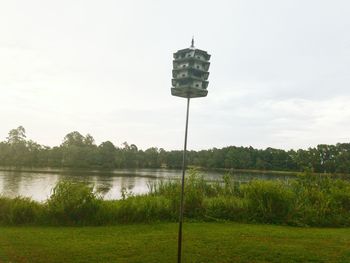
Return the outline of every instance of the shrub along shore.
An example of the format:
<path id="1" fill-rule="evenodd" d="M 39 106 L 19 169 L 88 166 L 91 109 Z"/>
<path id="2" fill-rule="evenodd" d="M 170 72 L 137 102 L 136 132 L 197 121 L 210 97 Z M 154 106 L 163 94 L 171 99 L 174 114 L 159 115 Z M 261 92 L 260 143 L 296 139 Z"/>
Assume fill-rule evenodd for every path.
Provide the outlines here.
<path id="1" fill-rule="evenodd" d="M 325 176 L 317 176 L 307 173 L 300 174 L 295 179 L 287 181 L 272 181 L 254 180 L 245 184 L 236 183 L 228 174 L 224 178 L 224 182 L 208 183 L 196 171 L 192 170 L 186 180 L 185 191 L 185 217 L 190 220 L 201 221 L 231 221 L 249 223 L 260 223 L 302 226 L 330 226 L 335 227 L 350 226 L 350 182 Z M 163 221 L 176 221 L 178 217 L 180 190 L 180 181 L 163 181 L 149 185 L 149 194 L 135 196 L 123 190 L 121 200 L 103 200 L 99 193 L 93 192 L 93 186 L 82 183 L 62 181 L 56 185 L 50 198 L 46 202 L 40 203 L 24 197 L 12 198 L 0 197 L 0 225 L 112 225 L 124 223 L 145 223 Z"/>

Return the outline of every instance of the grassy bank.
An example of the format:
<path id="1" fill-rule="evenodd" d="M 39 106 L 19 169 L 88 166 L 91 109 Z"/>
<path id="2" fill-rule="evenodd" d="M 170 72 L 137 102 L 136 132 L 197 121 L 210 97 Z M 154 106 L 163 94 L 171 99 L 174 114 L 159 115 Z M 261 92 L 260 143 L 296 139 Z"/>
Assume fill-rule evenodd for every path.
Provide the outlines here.
<path id="1" fill-rule="evenodd" d="M 268 170 L 264 170 L 248 169 L 244 169 L 224 168 L 208 168 L 196 166 L 191 166 L 190 164 L 189 168 L 198 170 L 199 171 L 214 171 L 224 173 L 229 173 L 233 174 L 237 173 L 256 174 L 265 174 L 281 176 L 288 176 L 292 177 L 296 176 L 301 172 L 293 171 L 288 171 Z M 315 175 L 319 173 L 314 173 Z M 331 174 L 326 174 L 329 175 L 333 175 Z"/>
<path id="2" fill-rule="evenodd" d="M 265 174 L 271 176 L 287 176 L 292 178 L 296 177 L 302 172 L 298 171 L 291 171 L 269 170 L 265 170 L 259 169 L 261 170 L 253 169 L 245 169 L 223 168 L 208 168 L 193 166 L 189 166 L 190 168 L 195 169 L 199 171 L 214 171 L 222 173 L 237 174 L 251 174 L 249 175 L 255 174 L 260 175 Z M 349 180 L 350 178 L 350 174 L 346 173 L 326 173 L 308 172 L 314 176 L 324 176 L 334 178 L 346 179 Z"/>
<path id="3" fill-rule="evenodd" d="M 177 236 L 177 223 L 163 223 L 147 225 L 143 224 L 125 225 L 105 227 L 0 227 L 0 262 L 124 262 L 143 262 L 176 262 Z M 350 262 L 350 229 L 308 228 L 301 228 L 266 225 L 252 225 L 232 223 L 184 223 L 184 262 L 216 262 L 220 263 L 231 262 L 327 262 Z"/>
<path id="4" fill-rule="evenodd" d="M 245 184 L 236 183 L 229 175 L 223 177 L 224 182 L 208 183 L 197 172 L 191 171 L 186 179 L 184 214 L 186 218 L 199 221 L 231 221 L 247 223 L 263 223 L 302 226 L 327 226 L 336 227 L 350 226 L 350 182 L 342 180 L 337 180 L 324 176 L 315 176 L 311 174 L 302 174 L 294 180 L 284 181 L 275 180 L 271 181 L 255 180 Z M 177 220 L 179 212 L 179 201 L 181 185 L 179 181 L 169 180 L 149 185 L 149 193 L 141 196 L 133 196 L 124 188 L 122 192 L 122 200 L 107 201 L 102 199 L 99 194 L 93 191 L 93 187 L 82 183 L 63 181 L 56 185 L 50 198 L 44 203 L 39 203 L 26 198 L 11 198 L 0 197 L 0 225 L 7 225 L 80 225 L 114 225 L 124 223 L 172 222 Z"/>

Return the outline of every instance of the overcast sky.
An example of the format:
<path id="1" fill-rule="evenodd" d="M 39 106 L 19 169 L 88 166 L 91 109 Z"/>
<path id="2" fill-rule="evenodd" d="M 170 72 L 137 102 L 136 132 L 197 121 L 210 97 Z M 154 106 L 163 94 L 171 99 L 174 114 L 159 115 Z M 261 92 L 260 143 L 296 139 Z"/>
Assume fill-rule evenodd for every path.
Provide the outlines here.
<path id="1" fill-rule="evenodd" d="M 212 54 L 207 98 L 191 99 L 191 104 L 188 145 L 190 149 L 205 149 L 232 145 L 262 148 L 271 147 L 287 149 L 307 148 L 322 143 L 350 142 L 350 1 L 328 0 L 287 0 L 171 1 L 86 1 L 63 0 L 57 1 L 12 1 L 0 1 L 0 140 L 5 140 L 9 130 L 22 124 L 26 129 L 28 138 L 48 146 L 59 145 L 66 134 L 76 130 L 84 135 L 90 133 L 98 143 L 109 140 L 119 147 L 124 140 L 143 149 L 153 146 L 168 149 L 181 149 L 183 142 L 186 100 L 170 95 L 171 81 L 172 53 L 190 45 L 191 37 L 195 36 L 195 46 Z"/>

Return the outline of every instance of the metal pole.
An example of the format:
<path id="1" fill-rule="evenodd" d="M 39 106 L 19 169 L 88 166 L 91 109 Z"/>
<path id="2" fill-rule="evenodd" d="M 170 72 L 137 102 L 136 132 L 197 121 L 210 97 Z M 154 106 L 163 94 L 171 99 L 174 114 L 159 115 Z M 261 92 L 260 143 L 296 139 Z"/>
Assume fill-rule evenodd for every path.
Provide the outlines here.
<path id="1" fill-rule="evenodd" d="M 187 106 L 186 121 L 185 132 L 184 149 L 183 154 L 182 173 L 181 196 L 180 207 L 179 223 L 178 242 L 178 263 L 181 263 L 182 242 L 182 230 L 184 203 L 184 189 L 185 179 L 186 163 L 187 143 L 188 123 L 189 116 L 189 112 L 190 98 L 187 98 Z"/>

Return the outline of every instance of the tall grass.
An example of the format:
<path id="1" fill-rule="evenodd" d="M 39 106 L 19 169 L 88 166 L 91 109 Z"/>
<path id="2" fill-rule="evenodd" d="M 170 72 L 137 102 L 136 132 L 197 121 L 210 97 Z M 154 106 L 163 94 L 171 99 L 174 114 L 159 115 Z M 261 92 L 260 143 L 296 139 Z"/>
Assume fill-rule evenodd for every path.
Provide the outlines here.
<path id="1" fill-rule="evenodd" d="M 324 176 L 317 176 L 307 173 L 301 174 L 294 180 L 288 182 L 255 180 L 241 185 L 234 181 L 229 175 L 225 176 L 223 182 L 207 183 L 197 171 L 190 171 L 185 183 L 185 217 L 194 220 L 228 220 L 242 222 L 254 222 L 308 226 L 350 226 L 350 183 L 342 180 L 337 180 Z M 178 218 L 181 184 L 176 180 L 171 180 L 149 185 L 149 194 L 134 196 L 124 193 L 122 200 L 107 201 L 102 199 L 99 195 L 93 191 L 93 186 L 82 183 L 62 181 L 56 185 L 50 198 L 44 203 L 39 203 L 26 198 L 17 197 L 13 199 L 0 197 L 0 224 L 14 225 L 23 224 L 72 225 L 101 225 L 142 222 L 165 221 L 174 221 Z"/>
<path id="2" fill-rule="evenodd" d="M 247 206 L 249 218 L 253 221 L 265 222 L 270 223 L 281 223 L 288 222 L 290 214 L 293 209 L 293 200 L 295 199 L 295 195 L 293 191 L 287 186 L 283 183 L 279 181 L 253 181 L 248 184 L 243 186 L 241 190 L 244 194 L 244 198 L 247 202 Z"/>
<path id="3" fill-rule="evenodd" d="M 0 197 L 0 223 L 5 224 L 13 225 L 24 224 L 43 223 L 42 221 L 44 217 L 43 212 L 44 214 L 44 206 L 28 198 L 18 197 L 12 199 L 4 197 Z"/>

